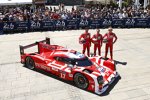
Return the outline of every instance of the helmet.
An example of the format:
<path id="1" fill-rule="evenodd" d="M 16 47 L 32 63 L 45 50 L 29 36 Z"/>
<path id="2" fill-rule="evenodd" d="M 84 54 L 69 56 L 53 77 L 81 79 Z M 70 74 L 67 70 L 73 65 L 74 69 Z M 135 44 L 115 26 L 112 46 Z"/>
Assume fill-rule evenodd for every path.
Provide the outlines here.
<path id="1" fill-rule="evenodd" d="M 94 41 L 97 41 L 97 39 L 95 38 L 91 39 Z"/>
<path id="2" fill-rule="evenodd" d="M 108 39 L 103 39 L 103 43 L 107 43 L 108 41 Z"/>
<path id="3" fill-rule="evenodd" d="M 93 38 L 92 41 L 94 44 L 97 44 L 97 39 L 95 38 Z"/>
<path id="4" fill-rule="evenodd" d="M 87 43 L 85 42 L 87 41 L 83 38 L 81 38 L 79 42 L 81 44 Z"/>

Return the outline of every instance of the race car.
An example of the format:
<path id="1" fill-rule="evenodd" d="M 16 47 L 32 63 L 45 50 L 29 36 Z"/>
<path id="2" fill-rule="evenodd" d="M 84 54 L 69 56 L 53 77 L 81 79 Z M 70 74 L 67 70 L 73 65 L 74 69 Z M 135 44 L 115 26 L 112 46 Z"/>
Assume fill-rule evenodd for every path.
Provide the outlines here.
<path id="1" fill-rule="evenodd" d="M 105 92 L 112 83 L 119 75 L 116 71 L 114 61 L 110 59 L 104 59 L 100 56 L 98 56 L 88 57 L 81 53 L 75 50 L 65 48 L 65 47 L 57 45 L 51 45 L 50 42 L 50 38 L 45 38 L 47 39 L 37 42 L 24 46 L 20 46 L 21 63 L 25 65 L 28 68 L 32 70 L 36 69 L 40 69 L 46 71 L 59 77 L 65 80 L 72 81 L 73 81 L 75 85 L 79 88 L 96 93 L 97 94 L 101 94 Z M 29 53 L 25 53 L 24 50 L 33 46 L 37 46 L 38 48 L 38 52 Z"/>

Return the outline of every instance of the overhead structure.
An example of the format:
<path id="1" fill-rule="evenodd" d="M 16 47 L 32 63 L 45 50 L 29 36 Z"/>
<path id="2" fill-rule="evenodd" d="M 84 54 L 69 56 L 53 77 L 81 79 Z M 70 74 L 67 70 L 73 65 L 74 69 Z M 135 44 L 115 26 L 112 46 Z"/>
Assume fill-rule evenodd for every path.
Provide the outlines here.
<path id="1" fill-rule="evenodd" d="M 138 10 L 140 6 L 140 4 L 139 0 L 135 0 L 135 6 Z"/>
<path id="2" fill-rule="evenodd" d="M 122 8 L 122 0 L 119 0 L 119 4 L 118 2 L 119 5 L 119 8 Z"/>
<path id="3" fill-rule="evenodd" d="M 144 0 L 144 10 L 149 4 L 149 0 Z"/>
<path id="4" fill-rule="evenodd" d="M 94 4 L 99 4 L 97 3 L 106 4 L 110 4 L 110 1 L 112 0 L 85 0 L 85 4 L 88 4 L 92 2 Z"/>
<path id="5" fill-rule="evenodd" d="M 27 4 L 32 4 L 32 0 L 0 0 L 0 5 L 14 5 Z"/>
<path id="6" fill-rule="evenodd" d="M 45 4 L 46 2 L 46 0 L 34 0 L 32 1 L 36 4 Z"/>

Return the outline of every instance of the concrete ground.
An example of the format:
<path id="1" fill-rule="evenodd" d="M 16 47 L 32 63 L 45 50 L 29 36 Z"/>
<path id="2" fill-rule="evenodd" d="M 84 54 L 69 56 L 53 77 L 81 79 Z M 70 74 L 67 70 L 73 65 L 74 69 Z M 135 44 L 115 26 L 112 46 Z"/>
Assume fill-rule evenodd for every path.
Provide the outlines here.
<path id="1" fill-rule="evenodd" d="M 38 32 L 30 33 L 19 34 L 7 35 L 1 35 L 0 38 L 0 100 L 150 100 L 150 29 L 114 29 L 114 31 L 118 37 L 118 40 L 114 46 L 114 59 L 118 62 L 117 67 L 117 71 L 121 74 L 121 78 L 116 85 L 112 88 L 110 92 L 103 96 L 99 96 L 89 92 L 80 89 L 58 79 L 53 77 L 42 74 L 39 72 L 33 71 L 26 68 L 20 63 L 19 49 L 19 45 L 26 45 L 33 42 L 44 39 L 46 37 L 51 37 L 51 44 L 57 44 L 80 51 L 82 50 L 82 46 L 78 42 L 78 38 L 81 33 L 84 32 L 83 30 L 69 31 L 42 32 L 42 33 Z M 101 32 L 103 34 L 108 31 L 106 29 L 102 29 Z M 102 55 L 104 55 L 104 44 L 102 50 Z M 92 35 L 96 30 L 90 30 Z M 91 52 L 93 52 L 93 45 L 91 48 Z M 126 66 L 122 64 L 126 62 Z"/>

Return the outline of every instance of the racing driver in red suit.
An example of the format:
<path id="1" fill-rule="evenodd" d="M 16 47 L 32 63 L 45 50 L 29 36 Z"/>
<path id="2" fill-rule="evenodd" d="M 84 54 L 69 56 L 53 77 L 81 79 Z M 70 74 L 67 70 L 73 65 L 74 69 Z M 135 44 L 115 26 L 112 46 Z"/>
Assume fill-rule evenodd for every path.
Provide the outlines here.
<path id="1" fill-rule="evenodd" d="M 107 42 L 106 43 L 105 52 L 105 58 L 107 58 L 108 49 L 110 49 L 110 55 L 112 60 L 113 58 L 113 45 L 117 40 L 117 35 L 116 37 L 115 33 L 111 32 L 113 31 L 112 27 L 109 27 L 108 29 L 108 33 L 106 33 L 103 37 L 103 41 Z"/>
<path id="2" fill-rule="evenodd" d="M 101 53 L 102 42 L 103 38 L 101 34 L 100 35 L 100 31 L 101 30 L 97 29 L 97 33 L 93 35 L 91 40 L 92 40 L 93 45 L 94 43 L 94 56 L 96 56 L 96 52 L 98 48 L 98 54 L 100 57 Z"/>
<path id="3" fill-rule="evenodd" d="M 89 34 L 88 31 L 90 29 L 86 28 L 84 33 L 80 35 L 79 39 L 79 43 L 82 44 L 83 44 L 83 48 L 82 52 L 84 55 L 87 48 L 87 55 L 90 56 L 90 52 L 91 40 L 90 32 Z"/>

